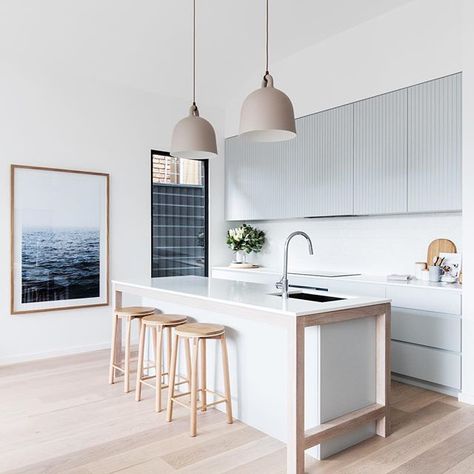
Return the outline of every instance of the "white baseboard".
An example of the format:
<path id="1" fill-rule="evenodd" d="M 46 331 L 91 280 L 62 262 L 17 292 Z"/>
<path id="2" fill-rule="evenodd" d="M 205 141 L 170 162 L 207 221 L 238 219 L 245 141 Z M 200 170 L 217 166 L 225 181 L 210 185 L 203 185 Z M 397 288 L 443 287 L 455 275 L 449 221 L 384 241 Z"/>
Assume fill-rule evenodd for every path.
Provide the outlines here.
<path id="1" fill-rule="evenodd" d="M 77 346 L 64 349 L 60 349 L 51 351 L 34 353 L 30 353 L 4 357 L 0 358 L 0 366 L 10 365 L 13 364 L 57 357 L 82 353 L 105 349 L 110 349 L 110 342 L 102 342 L 104 343 L 94 344 L 83 346 Z"/>
<path id="2" fill-rule="evenodd" d="M 461 402 L 469 404 L 474 405 L 474 395 L 463 392 L 461 392 L 458 397 L 458 400 Z"/>

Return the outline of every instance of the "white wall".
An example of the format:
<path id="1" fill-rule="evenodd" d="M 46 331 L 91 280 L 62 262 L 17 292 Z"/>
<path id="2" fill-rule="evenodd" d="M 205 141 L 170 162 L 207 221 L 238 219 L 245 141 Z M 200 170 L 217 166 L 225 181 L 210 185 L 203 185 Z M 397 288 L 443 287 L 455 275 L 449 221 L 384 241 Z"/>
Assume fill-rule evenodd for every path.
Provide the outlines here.
<path id="1" fill-rule="evenodd" d="M 460 71 L 463 65 L 461 26 L 461 0 L 418 0 L 328 39 L 270 66 L 276 85 L 286 92 L 293 101 L 296 116 L 301 116 Z M 355 270 L 372 273 L 413 272 L 413 261 L 426 260 L 426 248 L 433 238 L 450 237 L 461 249 L 462 245 L 462 218 L 460 214 L 454 215 L 445 214 L 437 216 L 402 216 L 363 218 L 345 218 L 280 221 L 258 225 L 268 231 L 269 245 L 266 252 L 256 259 L 266 265 L 275 266 L 275 257 L 278 266 L 283 238 L 296 228 L 306 230 L 314 239 L 319 256 L 306 261 L 297 249 L 290 258 L 290 264 L 321 269 Z M 246 84 L 226 110 L 226 136 L 235 135 L 238 131 L 240 105 L 248 92 L 257 87 L 258 81 L 254 80 Z"/>
<path id="2" fill-rule="evenodd" d="M 463 64 L 461 25 L 461 0 L 417 0 L 299 52 L 277 63 L 270 63 L 270 71 L 274 77 L 275 85 L 289 95 L 293 103 L 297 117 L 305 115 L 460 71 Z M 249 79 L 226 109 L 226 136 L 237 135 L 241 103 L 250 91 L 260 86 L 262 71 L 249 72 Z"/>
<path id="3" fill-rule="evenodd" d="M 440 215 L 392 216 L 344 218 L 302 219 L 287 221 L 270 221 L 254 223 L 258 227 L 266 232 L 267 242 L 262 253 L 250 256 L 249 260 L 270 268 L 280 269 L 282 265 L 283 246 L 288 233 L 294 230 L 302 230 L 308 233 L 312 239 L 315 252 L 314 256 L 309 256 L 306 243 L 303 238 L 297 238 L 292 242 L 289 255 L 290 270 L 326 270 L 363 273 L 373 275 L 385 275 L 389 273 L 414 273 L 414 261 L 426 261 L 428 244 L 433 240 L 441 237 L 450 239 L 460 246 L 462 236 L 461 229 L 461 214 L 442 214 Z"/>
<path id="4" fill-rule="evenodd" d="M 0 319 L 0 363 L 105 347 L 110 343 L 111 309 L 107 307 L 41 313 L 30 315 L 11 316 L 9 306 L 9 264 L 10 164 L 15 163 L 106 172 L 111 174 L 111 227 L 110 232 L 111 278 L 125 279 L 150 275 L 150 149 L 168 149 L 172 127 L 177 120 L 187 113 L 188 103 L 88 80 L 46 71 L 35 70 L 25 63 L 13 65 L 0 62 L 0 192 Z M 221 199 L 212 200 L 211 213 L 211 238 L 215 240 L 214 233 L 223 234 L 223 205 Z M 223 113 L 201 106 L 201 113 L 218 125 L 223 122 Z M 222 174 L 223 160 L 218 158 L 211 165 L 211 177 Z M 214 179 L 211 186 L 211 193 L 222 194 L 222 180 Z M 222 260 L 222 248 L 216 248 L 217 259 Z M 216 256 L 211 253 L 211 263 L 216 263 Z M 218 145 L 222 150 L 222 139 Z"/>

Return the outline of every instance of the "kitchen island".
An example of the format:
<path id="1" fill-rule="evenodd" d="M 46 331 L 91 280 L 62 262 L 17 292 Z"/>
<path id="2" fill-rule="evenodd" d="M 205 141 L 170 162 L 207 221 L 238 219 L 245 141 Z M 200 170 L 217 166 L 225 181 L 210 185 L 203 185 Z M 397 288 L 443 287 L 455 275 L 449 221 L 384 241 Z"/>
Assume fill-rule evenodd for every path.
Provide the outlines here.
<path id="1" fill-rule="evenodd" d="M 122 307 L 123 295 L 134 295 L 142 298 L 143 304 L 155 306 L 165 312 L 181 313 L 196 321 L 224 324 L 228 338 L 233 403 L 235 416 L 243 422 L 287 443 L 287 473 L 304 473 L 304 459 L 305 449 L 312 456 L 322 459 L 374 435 L 387 436 L 390 430 L 389 394 L 390 374 L 389 366 L 390 342 L 390 303 L 386 299 L 340 295 L 329 295 L 308 290 L 309 298 L 327 301 L 311 301 L 290 297 L 286 299 L 277 294 L 272 286 L 259 284 L 191 276 L 148 279 L 141 281 L 113 281 L 115 307 Z M 217 392 L 223 386 L 218 376 L 219 370 L 213 370 L 208 386 Z M 215 355 L 210 351 L 208 363 L 216 367 Z"/>

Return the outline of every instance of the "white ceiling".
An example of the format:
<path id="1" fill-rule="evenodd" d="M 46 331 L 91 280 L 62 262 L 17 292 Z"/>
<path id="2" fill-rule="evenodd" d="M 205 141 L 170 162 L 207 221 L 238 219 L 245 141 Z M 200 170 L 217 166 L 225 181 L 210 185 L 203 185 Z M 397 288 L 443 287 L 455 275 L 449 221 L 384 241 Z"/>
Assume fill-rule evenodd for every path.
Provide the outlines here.
<path id="1" fill-rule="evenodd" d="M 47 69 L 51 72 L 69 72 L 174 97 L 186 97 L 190 94 L 191 68 L 191 0 L 0 0 L 0 60 Z M 254 74 L 257 87 L 263 68 L 264 0 L 197 0 L 198 54 L 198 100 L 222 105 L 233 96 L 233 89 Z M 404 4 L 412 0 L 270 0 L 270 62 L 280 59 L 308 46 Z"/>

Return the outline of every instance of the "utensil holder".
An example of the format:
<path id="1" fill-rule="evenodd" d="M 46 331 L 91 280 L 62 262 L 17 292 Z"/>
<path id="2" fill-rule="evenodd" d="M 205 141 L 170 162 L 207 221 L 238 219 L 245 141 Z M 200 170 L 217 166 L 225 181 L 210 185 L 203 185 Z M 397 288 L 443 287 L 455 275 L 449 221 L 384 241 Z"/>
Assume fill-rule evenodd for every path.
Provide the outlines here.
<path id="1" fill-rule="evenodd" d="M 443 274 L 441 267 L 437 266 L 429 266 L 429 281 L 434 282 L 438 282 L 441 280 L 442 272 Z"/>

